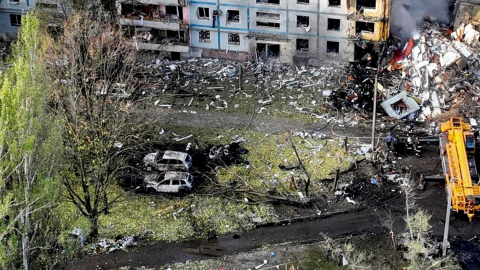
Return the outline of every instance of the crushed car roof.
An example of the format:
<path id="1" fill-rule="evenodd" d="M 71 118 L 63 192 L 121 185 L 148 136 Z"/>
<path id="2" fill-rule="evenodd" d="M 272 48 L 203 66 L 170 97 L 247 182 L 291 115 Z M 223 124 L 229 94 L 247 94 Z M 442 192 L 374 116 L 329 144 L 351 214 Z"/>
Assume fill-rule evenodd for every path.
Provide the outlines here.
<path id="1" fill-rule="evenodd" d="M 165 174 L 164 180 L 175 179 L 183 180 L 187 180 L 189 177 L 190 173 L 184 172 L 170 171 L 166 171 Z"/>
<path id="2" fill-rule="evenodd" d="M 165 151 L 162 159 L 170 159 L 185 160 L 187 158 L 188 154 L 182 152 L 172 151 Z"/>

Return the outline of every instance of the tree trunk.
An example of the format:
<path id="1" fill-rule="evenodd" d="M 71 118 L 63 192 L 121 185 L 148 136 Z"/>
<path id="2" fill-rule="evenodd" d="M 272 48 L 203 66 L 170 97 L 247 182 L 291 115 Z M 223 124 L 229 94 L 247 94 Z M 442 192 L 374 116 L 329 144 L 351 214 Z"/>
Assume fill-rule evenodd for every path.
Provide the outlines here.
<path id="1" fill-rule="evenodd" d="M 28 257 L 29 241 L 28 237 L 28 233 L 26 233 L 24 232 L 22 236 L 22 248 L 23 264 L 23 268 L 24 270 L 28 270 L 29 268 Z"/>
<path id="2" fill-rule="evenodd" d="M 311 181 L 310 177 L 308 177 L 305 184 L 305 193 L 308 198 L 309 192 L 309 188 Z"/>
<path id="3" fill-rule="evenodd" d="M 338 167 L 335 171 L 334 184 L 334 192 L 336 191 L 339 178 L 340 174 L 340 170 Z"/>
<path id="4" fill-rule="evenodd" d="M 97 237 L 99 235 L 98 231 L 99 227 L 99 223 L 98 216 L 97 214 L 91 214 L 91 216 L 89 219 L 91 226 L 90 231 L 89 238 L 93 239 Z"/>
<path id="5" fill-rule="evenodd" d="M 24 186 L 25 209 L 23 209 L 24 213 L 23 221 L 22 242 L 23 270 L 29 270 L 28 254 L 29 256 L 29 243 L 30 221 L 30 181 L 31 181 L 29 168 L 30 162 L 29 156 L 25 154 L 24 161 L 25 187 Z"/>
<path id="6" fill-rule="evenodd" d="M 407 186 L 404 191 L 405 195 L 405 201 L 406 211 L 407 223 L 409 230 L 410 235 L 410 239 L 413 240 L 413 231 L 411 226 L 410 211 L 409 207 L 410 203 L 409 201 L 410 197 L 410 194 Z"/>
<path id="7" fill-rule="evenodd" d="M 104 192 L 103 196 L 105 207 L 105 209 L 104 214 L 108 214 L 110 213 L 108 203 L 108 199 L 107 194 L 108 193 Z"/>

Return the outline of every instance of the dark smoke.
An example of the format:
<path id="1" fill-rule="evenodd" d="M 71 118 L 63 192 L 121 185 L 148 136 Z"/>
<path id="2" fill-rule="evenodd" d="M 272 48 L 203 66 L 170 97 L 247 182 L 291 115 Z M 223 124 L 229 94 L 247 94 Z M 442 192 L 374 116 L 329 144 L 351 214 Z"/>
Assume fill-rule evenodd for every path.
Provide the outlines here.
<path id="1" fill-rule="evenodd" d="M 428 16 L 439 22 L 449 24 L 451 19 L 449 8 L 454 0 L 392 0 L 391 17 L 391 33 L 397 37 L 401 38 L 405 42 L 418 28 L 423 20 Z"/>

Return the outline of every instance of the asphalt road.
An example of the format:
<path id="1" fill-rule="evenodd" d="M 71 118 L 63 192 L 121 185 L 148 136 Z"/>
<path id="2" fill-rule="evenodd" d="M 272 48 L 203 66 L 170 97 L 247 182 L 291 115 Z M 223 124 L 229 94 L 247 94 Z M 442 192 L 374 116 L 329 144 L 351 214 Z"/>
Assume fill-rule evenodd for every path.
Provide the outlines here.
<path id="1" fill-rule="evenodd" d="M 320 241 L 324 239 L 319 233 L 325 233 L 331 237 L 336 237 L 344 235 L 366 233 L 376 233 L 386 230 L 381 227 L 376 214 L 369 210 L 362 210 L 362 211 L 343 214 L 338 214 L 325 218 L 305 221 L 283 225 L 260 227 L 245 234 L 236 239 L 232 235 L 220 236 L 218 240 L 219 245 L 223 247 L 225 254 L 230 254 L 252 250 L 266 244 L 274 244 L 288 242 L 295 242 L 300 243 Z M 188 245 L 188 242 L 176 243 L 168 243 L 160 242 L 149 245 L 139 247 L 134 251 L 129 252 L 119 251 L 108 254 L 89 257 L 72 263 L 67 269 L 76 270 L 105 269 L 116 269 L 122 266 L 140 267 L 139 266 L 157 267 L 165 264 L 179 262 L 184 262 L 188 260 L 198 260 L 210 258 L 209 256 L 183 252 L 182 247 Z"/>
<path id="2" fill-rule="evenodd" d="M 289 242 L 296 243 L 306 243 L 324 240 L 321 232 L 333 238 L 351 235 L 361 235 L 367 233 L 387 233 L 386 228 L 381 225 L 378 212 L 386 207 L 392 209 L 394 232 L 401 233 L 405 231 L 405 225 L 403 220 L 404 212 L 404 202 L 401 194 L 393 198 L 388 198 L 378 206 L 373 206 L 353 212 L 341 213 L 315 219 L 281 225 L 259 227 L 235 239 L 232 235 L 219 236 L 218 244 L 223 247 L 225 254 L 232 254 L 251 250 L 265 245 Z M 169 243 L 158 242 L 141 246 L 132 251 L 118 251 L 108 254 L 98 255 L 71 262 L 67 269 L 73 270 L 110 269 L 117 269 L 122 266 L 138 267 L 142 266 L 151 267 L 158 267 L 162 265 L 190 260 L 193 261 L 211 258 L 210 256 L 184 252 L 182 248 L 189 245 L 189 242 Z M 432 215 L 431 223 L 433 236 L 443 236 L 446 201 L 443 184 L 429 184 L 424 192 L 420 193 L 416 203 Z M 464 214 L 453 214 L 450 224 L 450 236 L 459 236 L 465 239 L 480 235 L 480 216 L 475 217 L 471 224 Z"/>

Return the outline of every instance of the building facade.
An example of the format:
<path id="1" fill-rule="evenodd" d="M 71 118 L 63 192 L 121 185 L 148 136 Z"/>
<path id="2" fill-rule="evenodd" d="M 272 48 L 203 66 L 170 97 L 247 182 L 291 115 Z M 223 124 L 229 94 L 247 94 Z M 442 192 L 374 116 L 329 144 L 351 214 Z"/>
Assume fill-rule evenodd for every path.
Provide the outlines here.
<path id="1" fill-rule="evenodd" d="M 121 25 L 127 35 L 132 38 L 132 43 L 139 49 L 162 51 L 173 59 L 188 57 L 214 57 L 232 59 L 243 61 L 252 60 L 277 60 L 284 63 L 300 65 L 321 65 L 358 60 L 379 51 L 379 45 L 387 39 L 389 32 L 389 18 L 390 0 L 188 0 L 125 0 L 117 0 L 117 7 Z"/>
<path id="2" fill-rule="evenodd" d="M 378 52 L 380 43 L 387 39 L 389 31 L 389 16 L 390 0 L 248 0 L 244 1 L 236 0 L 190 0 L 188 9 L 190 14 L 190 54 L 201 57 L 215 57 L 242 60 L 277 59 L 282 63 L 309 65 L 317 65 L 333 62 L 341 62 L 358 60 L 368 53 Z"/>
<path id="3" fill-rule="evenodd" d="M 12 40 L 16 38 L 19 29 L 21 25 L 21 17 L 27 13 L 30 9 L 33 1 L 23 0 L 0 0 L 0 39 L 5 40 Z"/>
<path id="4" fill-rule="evenodd" d="M 62 12 L 60 6 L 57 1 L 53 0 L 0 0 L 0 40 L 10 41 L 15 39 L 19 30 L 21 26 L 21 20 L 24 15 L 31 10 L 35 8 L 40 8 L 58 13 L 58 12 Z"/>
<path id="5" fill-rule="evenodd" d="M 122 29 L 127 36 L 132 39 L 132 43 L 138 50 L 153 50 L 162 52 L 171 59 L 178 60 L 182 57 L 188 57 L 190 50 L 189 40 L 190 38 L 188 29 L 189 19 L 189 14 L 186 0 L 125 0 L 116 2 L 117 11 Z"/>

